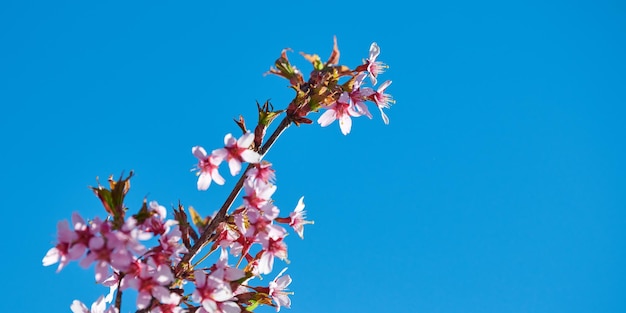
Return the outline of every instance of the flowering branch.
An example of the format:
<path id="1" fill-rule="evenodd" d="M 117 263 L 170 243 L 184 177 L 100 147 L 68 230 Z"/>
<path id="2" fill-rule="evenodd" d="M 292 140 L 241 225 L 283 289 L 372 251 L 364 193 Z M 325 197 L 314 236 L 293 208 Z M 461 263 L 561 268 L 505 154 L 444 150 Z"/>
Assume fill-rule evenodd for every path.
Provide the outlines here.
<path id="1" fill-rule="evenodd" d="M 204 229 L 200 237 L 189 250 L 189 252 L 183 257 L 178 265 L 177 270 L 179 271 L 188 266 L 190 262 L 204 245 L 211 241 L 219 224 L 225 221 L 227 212 L 239 194 L 242 189 L 249 170 L 255 166 L 253 164 L 249 164 L 243 174 L 239 179 L 231 192 L 228 196 L 224 203 L 216 214 L 211 220 L 209 224 Z M 286 116 L 278 126 L 258 152 L 263 158 L 281 134 L 288 128 L 292 121 L 289 116 Z"/>
<path id="2" fill-rule="evenodd" d="M 288 79 L 296 94 L 285 110 L 274 110 L 270 103 L 258 104 L 258 121 L 253 131 L 248 130 L 243 116 L 235 121 L 244 134 L 239 139 L 228 133 L 224 139 L 224 147 L 208 152 L 201 146 L 192 147 L 192 153 L 197 158 L 198 190 L 207 190 L 212 182 L 222 186 L 226 181 L 219 172 L 219 165 L 225 161 L 232 176 L 240 174 L 243 163 L 248 163 L 228 197 L 214 216 L 203 218 L 195 209 L 179 204 L 173 211 L 174 219 L 166 220 L 167 210 L 155 201 L 145 201 L 135 215 L 129 215 L 125 202 L 133 173 L 115 180 L 110 176 L 108 188 L 99 184 L 91 188 L 101 202 L 107 214 L 104 220 L 96 218 L 86 221 L 77 213 L 72 214 L 71 224 L 64 220 L 57 224 L 57 244 L 48 251 L 42 262 L 46 266 L 58 263 L 58 272 L 71 261 L 80 260 L 79 264 L 86 268 L 95 263 L 95 281 L 110 288 L 108 296 L 100 296 L 89 308 L 76 299 L 70 307 L 74 313 L 120 313 L 122 305 L 122 296 L 126 289 L 137 291 L 136 312 L 175 313 L 236 313 L 252 311 L 260 305 L 289 308 L 291 304 L 287 288 L 292 280 L 284 268 L 268 285 L 256 286 L 254 280 L 271 273 L 276 259 L 287 262 L 286 225 L 303 238 L 304 225 L 314 223 L 306 219 L 303 196 L 289 215 L 283 217 L 271 196 L 276 190 L 274 170 L 269 162 L 262 160 L 279 137 L 292 123 L 297 125 L 314 123 L 307 115 L 324 110 L 316 122 L 324 128 L 337 120 L 344 136 L 351 132 L 353 117 L 366 116 L 372 118 L 366 103 L 374 103 L 379 110 L 385 125 L 390 121 L 384 111 L 395 101 L 385 91 L 392 81 L 385 81 L 376 90 L 364 86 L 367 76 L 375 86 L 378 75 L 388 67 L 376 59 L 381 51 L 376 43 L 371 44 L 369 57 L 353 70 L 338 63 L 340 53 L 335 39 L 331 55 L 325 63 L 318 56 L 301 53 L 314 67 L 307 81 L 297 68 L 290 63 L 285 48 L 268 73 Z M 282 113 L 286 114 L 265 142 L 265 133 L 272 122 Z M 190 261 L 209 243 L 209 253 L 194 264 Z M 243 190 L 243 204 L 228 213 Z M 229 254 L 239 258 L 235 266 L 229 265 Z M 217 250 L 220 256 L 212 262 L 207 257 Z M 156 239 L 154 247 L 145 247 L 149 239 Z"/>

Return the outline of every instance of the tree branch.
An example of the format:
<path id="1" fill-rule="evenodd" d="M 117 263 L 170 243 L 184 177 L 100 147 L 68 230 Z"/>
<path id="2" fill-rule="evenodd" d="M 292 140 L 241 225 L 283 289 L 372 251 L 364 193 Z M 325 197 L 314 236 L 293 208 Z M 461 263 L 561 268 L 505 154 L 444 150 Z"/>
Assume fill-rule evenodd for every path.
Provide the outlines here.
<path id="1" fill-rule="evenodd" d="M 255 165 L 249 163 L 245 171 L 240 177 L 230 194 L 215 216 L 205 228 L 199 238 L 189 250 L 189 252 L 183 256 L 177 267 L 176 272 L 180 272 L 184 266 L 188 265 L 193 258 L 198 254 L 202 247 L 211 241 L 212 235 L 217 228 L 219 224 L 225 220 L 227 212 L 239 194 L 243 186 L 246 177 L 246 173 Z M 268 139 L 259 150 L 258 152 L 263 158 L 275 142 L 279 137 L 288 127 L 293 122 L 288 114 L 283 119 Z"/>

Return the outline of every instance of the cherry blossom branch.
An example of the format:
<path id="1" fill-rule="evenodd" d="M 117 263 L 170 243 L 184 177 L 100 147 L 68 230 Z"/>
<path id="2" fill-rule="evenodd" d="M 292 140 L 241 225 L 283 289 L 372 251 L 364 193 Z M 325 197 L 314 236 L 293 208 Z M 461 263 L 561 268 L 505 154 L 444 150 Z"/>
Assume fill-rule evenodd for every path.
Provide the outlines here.
<path id="1" fill-rule="evenodd" d="M 297 125 L 314 123 L 306 116 L 312 112 L 323 112 L 316 121 L 323 128 L 337 120 L 344 136 L 351 132 L 351 118 L 361 116 L 372 117 L 365 102 L 373 102 L 380 111 L 384 123 L 389 123 L 384 111 L 395 101 L 385 91 L 392 81 L 383 82 L 376 90 L 363 86 L 367 77 L 376 85 L 378 75 L 388 66 L 377 60 L 380 50 L 376 43 L 371 44 L 369 57 L 354 69 L 339 64 L 339 52 L 336 39 L 329 60 L 323 63 L 318 55 L 300 54 L 314 66 L 309 79 L 305 80 L 301 72 L 289 62 L 285 48 L 268 73 L 288 79 L 296 95 L 284 110 L 275 110 L 269 100 L 262 105 L 257 102 L 258 123 L 252 133 L 246 126 L 243 117 L 235 121 L 244 133 L 238 140 L 228 133 L 224 139 L 224 147 L 208 153 L 202 146 L 192 146 L 192 154 L 198 158 L 198 190 L 206 190 L 213 181 L 222 186 L 225 181 L 218 171 L 219 164 L 226 159 L 232 176 L 241 174 L 242 163 L 249 163 L 213 218 L 204 218 L 190 206 L 188 214 L 181 204 L 173 209 L 174 219 L 166 220 L 168 210 L 157 202 L 144 200 L 140 209 L 131 216 L 125 204 L 125 197 L 129 189 L 132 172 L 127 177 L 121 176 L 117 181 L 110 177 L 107 186 L 90 187 L 101 201 L 108 216 L 104 220 L 97 217 L 86 221 L 76 212 L 72 214 L 71 224 L 66 220 L 57 223 L 58 243 L 48 251 L 42 261 L 44 267 L 58 263 L 58 272 L 71 261 L 80 260 L 81 265 L 96 264 L 96 281 L 111 288 L 108 296 L 100 296 L 89 308 L 82 301 L 74 300 L 70 307 L 74 313 L 117 313 L 121 312 L 123 290 L 129 289 L 137 291 L 136 304 L 137 312 L 210 312 L 235 313 L 254 310 L 260 305 L 289 308 L 291 304 L 288 288 L 292 277 L 284 274 L 286 267 L 268 285 L 254 286 L 249 280 L 271 273 L 275 259 L 287 262 L 286 229 L 278 224 L 288 225 L 302 238 L 304 225 L 314 223 L 305 219 L 303 196 L 289 216 L 280 215 L 280 210 L 273 204 L 272 195 L 276 189 L 274 172 L 270 163 L 261 161 L 282 134 L 292 123 Z M 221 246 L 219 259 L 211 266 L 197 266 Z M 266 131 L 282 112 L 286 114 L 266 140 Z M 233 203 L 244 190 L 243 205 L 231 211 Z M 191 262 L 210 241 L 209 254 Z M 157 246 L 150 248 L 140 242 L 157 237 Z M 235 267 L 230 266 L 228 260 L 231 255 L 241 255 Z M 252 245 L 260 245 L 260 251 L 254 256 L 248 254 Z M 188 282 L 192 283 L 193 292 L 181 286 Z M 238 268 L 243 259 L 249 262 L 243 269 Z"/>
<path id="2" fill-rule="evenodd" d="M 188 267 L 189 262 L 198 254 L 202 247 L 203 247 L 212 240 L 212 236 L 220 223 L 225 221 L 227 211 L 230 208 L 242 189 L 246 178 L 246 174 L 254 165 L 249 163 L 246 169 L 239 179 L 231 192 L 217 213 L 203 231 L 199 238 L 184 256 L 178 264 L 176 272 L 178 272 Z M 289 126 L 292 122 L 291 116 L 286 115 L 258 152 L 262 157 L 266 154 L 279 137 Z"/>

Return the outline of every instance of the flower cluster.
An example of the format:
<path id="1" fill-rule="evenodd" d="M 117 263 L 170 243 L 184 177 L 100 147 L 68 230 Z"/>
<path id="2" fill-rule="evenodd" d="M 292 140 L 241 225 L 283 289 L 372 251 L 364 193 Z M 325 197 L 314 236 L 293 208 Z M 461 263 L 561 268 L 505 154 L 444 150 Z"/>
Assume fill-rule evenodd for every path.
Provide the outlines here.
<path id="1" fill-rule="evenodd" d="M 330 57 L 326 62 L 322 62 L 319 56 L 301 53 L 305 59 L 312 63 L 313 67 L 309 80 L 305 81 L 300 70 L 291 64 L 287 56 L 287 49 L 283 50 L 281 56 L 275 63 L 268 73 L 280 76 L 289 80 L 292 88 L 296 90 L 297 95 L 287 108 L 287 114 L 296 125 L 313 123 L 305 116 L 312 112 L 317 112 L 322 109 L 326 111 L 318 118 L 317 123 L 325 127 L 338 120 L 341 131 L 345 136 L 350 133 L 352 126 L 352 117 L 366 116 L 371 119 L 372 117 L 365 102 L 373 102 L 380 112 L 385 125 L 389 123 L 389 118 L 383 110 L 391 107 L 395 102 L 390 94 L 385 93 L 392 81 L 387 80 L 375 90 L 371 87 L 364 87 L 365 80 L 368 76 L 373 86 L 378 83 L 378 76 L 383 73 L 389 67 L 384 63 L 377 60 L 381 50 L 376 42 L 371 44 L 368 58 L 364 59 L 362 64 L 353 69 L 338 63 L 340 55 L 335 38 L 335 44 Z M 349 78 L 342 83 L 342 78 Z"/>
<path id="2" fill-rule="evenodd" d="M 218 169 L 225 160 L 233 177 L 242 173 L 243 163 L 248 163 L 233 190 L 222 207 L 213 215 L 204 217 L 194 209 L 180 204 L 173 209 L 173 219 L 167 219 L 167 209 L 157 202 L 144 200 L 140 209 L 134 215 L 130 215 L 124 199 L 129 190 L 131 174 L 116 181 L 109 177 L 109 188 L 99 185 L 91 188 L 101 202 L 107 214 L 107 218 L 86 220 L 77 213 L 72 214 L 71 224 L 64 220 L 57 224 L 57 242 L 43 258 L 43 266 L 58 264 L 57 271 L 61 271 L 70 261 L 77 261 L 83 268 L 94 267 L 96 282 L 109 288 L 109 294 L 100 296 L 89 308 L 77 299 L 70 305 L 73 313 L 120 313 L 123 291 L 132 289 L 137 312 L 173 313 L 211 313 L 215 312 L 234 313 L 253 310 L 260 305 L 272 306 L 278 310 L 291 307 L 288 288 L 292 280 L 283 270 L 271 281 L 264 285 L 257 285 L 256 281 L 271 273 L 277 261 L 287 262 L 287 245 L 285 241 L 290 229 L 303 239 L 305 225 L 314 223 L 306 219 L 304 197 L 300 198 L 294 210 L 283 217 L 272 197 L 277 190 L 273 165 L 262 159 L 279 135 L 291 124 L 311 124 L 308 114 L 324 110 L 317 121 L 323 128 L 338 120 L 344 136 L 351 131 L 352 117 L 365 116 L 372 118 L 366 102 L 373 102 L 380 111 L 385 125 L 390 121 L 384 111 L 395 101 L 385 91 L 392 81 L 383 82 L 376 90 L 364 86 L 368 77 L 374 87 L 387 66 L 376 59 L 381 51 L 376 43 L 371 44 L 369 57 L 354 69 L 338 64 L 339 52 L 336 40 L 330 58 L 323 63 L 317 55 L 301 54 L 314 65 L 309 79 L 305 80 L 301 72 L 288 61 L 285 48 L 269 72 L 288 79 L 297 94 L 284 110 L 275 110 L 270 103 L 258 104 L 258 123 L 252 131 L 247 128 L 243 116 L 236 122 L 243 134 L 237 139 L 231 134 L 225 135 L 223 147 L 208 152 L 202 146 L 194 146 L 191 153 L 196 157 L 197 189 L 204 191 L 214 182 L 219 185 L 226 184 Z M 265 134 L 273 120 L 282 113 L 286 115 L 267 140 Z M 240 205 L 229 212 L 241 189 L 243 193 Z M 192 259 L 200 254 L 203 248 L 208 248 L 204 255 L 193 264 Z M 237 260 L 232 265 L 228 259 L 232 257 Z M 213 252 L 220 255 L 209 259 Z"/>
<path id="3" fill-rule="evenodd" d="M 132 288 L 139 293 L 136 303 L 138 309 L 149 307 L 154 297 L 160 304 L 177 305 L 182 297 L 168 286 L 175 280 L 172 269 L 180 260 L 180 256 L 188 251 L 181 243 L 181 233 L 176 220 L 165 220 L 166 209 L 153 200 L 150 204 L 145 203 L 138 214 L 127 218 L 121 227 L 116 228 L 111 219 L 103 220 L 95 218 L 87 223 L 77 212 L 73 214 L 71 228 L 67 221 L 60 221 L 57 226 L 57 236 L 58 242 L 55 247 L 51 248 L 43 259 L 43 266 L 59 263 L 57 271 L 61 270 L 71 261 L 78 261 L 82 267 L 87 268 L 94 264 L 96 282 L 110 287 L 113 293 L 118 286 L 121 290 Z M 112 299 L 111 295 L 101 298 L 94 303 L 94 307 L 101 307 Z M 157 245 L 149 250 L 143 243 L 158 236 Z M 85 312 L 84 305 L 77 303 L 72 305 L 74 312 Z M 105 312 L 114 312 L 113 307 Z"/>
<path id="4" fill-rule="evenodd" d="M 372 101 L 380 111 L 382 117 L 385 124 L 389 124 L 389 120 L 383 109 L 389 108 L 394 101 L 390 95 L 385 93 L 386 88 L 391 84 L 390 80 L 386 81 L 375 90 L 369 87 L 362 86 L 366 78 L 369 77 L 373 85 L 377 85 L 377 78 L 379 74 L 384 72 L 387 67 L 384 63 L 376 60 L 380 53 L 380 49 L 376 43 L 371 44 L 369 57 L 365 61 L 363 66 L 357 68 L 350 90 L 341 92 L 339 98 L 335 100 L 324 108 L 327 110 L 320 116 L 317 122 L 323 127 L 327 126 L 338 119 L 342 133 L 346 135 L 351 132 L 352 122 L 351 117 L 366 116 L 371 119 L 372 116 L 367 107 L 365 101 Z"/>
<path id="5" fill-rule="evenodd" d="M 294 211 L 285 217 L 279 217 L 280 212 L 271 198 L 276 189 L 274 184 L 275 174 L 270 163 L 264 162 L 255 165 L 245 176 L 245 193 L 242 206 L 235 210 L 231 216 L 217 228 L 215 240 L 208 253 L 220 250 L 219 260 L 205 268 L 196 267 L 193 271 L 176 272 L 182 257 L 189 251 L 184 242 L 180 221 L 173 219 L 165 221 L 166 209 L 154 201 L 144 204 L 139 213 L 126 218 L 121 227 L 116 228 L 112 219 L 103 220 L 95 218 L 87 223 L 78 213 L 73 213 L 71 225 L 66 221 L 58 222 L 57 245 L 51 248 L 43 259 L 43 266 L 59 263 L 57 271 L 61 270 L 71 261 L 78 261 L 81 266 L 86 268 L 95 263 L 95 281 L 111 288 L 109 295 L 100 297 L 91 307 L 91 312 L 118 312 L 114 306 L 106 307 L 118 287 L 120 291 L 131 289 L 137 292 L 136 309 L 154 312 L 185 312 L 192 309 L 196 312 L 240 312 L 256 304 L 265 304 L 277 307 L 290 307 L 289 293 L 285 291 L 292 279 L 287 275 L 282 277 L 283 272 L 267 286 L 252 286 L 251 281 L 271 273 L 275 258 L 286 260 L 287 248 L 284 239 L 289 232 L 277 223 L 291 226 L 301 237 L 304 225 L 312 222 L 305 219 L 303 199 L 300 199 Z M 71 305 L 74 312 L 90 312 L 82 302 L 76 301 Z M 230 266 L 228 260 L 229 254 L 239 258 L 237 265 L 245 261 L 246 266 Z M 193 289 L 187 293 L 183 287 L 184 281 L 193 283 Z M 157 244 L 150 248 L 145 245 L 154 238 Z M 187 226 L 183 226 L 187 232 L 191 229 Z"/>

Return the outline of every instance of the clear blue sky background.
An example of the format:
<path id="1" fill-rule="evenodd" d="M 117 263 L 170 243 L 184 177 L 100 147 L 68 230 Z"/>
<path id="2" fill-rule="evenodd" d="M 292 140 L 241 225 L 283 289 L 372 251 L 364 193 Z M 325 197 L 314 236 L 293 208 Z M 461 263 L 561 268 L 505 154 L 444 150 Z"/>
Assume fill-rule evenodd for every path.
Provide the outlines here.
<path id="1" fill-rule="evenodd" d="M 231 119 L 241 114 L 253 121 L 256 101 L 270 99 L 279 108 L 294 95 L 282 78 L 262 75 L 286 46 L 295 49 L 290 59 L 308 71 L 296 52 L 303 51 L 327 57 L 337 34 L 344 64 L 356 67 L 367 55 L 370 42 L 377 41 L 382 49 L 380 60 L 392 66 L 382 78 L 394 80 L 389 90 L 398 102 L 389 112 L 391 123 L 386 127 L 376 113 L 374 119 L 357 118 L 350 136 L 342 136 L 336 123 L 325 129 L 315 125 L 289 129 L 267 156 L 278 172 L 277 205 L 287 213 L 304 194 L 309 216 L 317 224 L 306 229 L 304 242 L 293 235 L 288 238 L 293 309 L 287 312 L 626 312 L 626 123 L 626 5 L 619 1 L 427 1 L 410 5 L 411 1 L 201 2 L 166 4 L 159 1 L 4 1 L 0 5 L 0 137 L 4 234 L 1 240 L 3 290 L 0 312 L 68 312 L 73 298 L 90 303 L 106 290 L 93 283 L 93 272 L 80 269 L 74 262 L 58 275 L 53 267 L 41 267 L 41 259 L 55 241 L 56 223 L 77 211 L 84 216 L 104 216 L 102 208 L 87 186 L 95 184 L 95 178 L 136 170 L 128 205 L 137 207 L 144 196 L 168 206 L 181 201 L 209 214 L 219 206 L 237 179 L 229 177 L 226 186 L 198 193 L 190 168 L 195 164 L 191 146 L 220 147 L 225 133 L 238 131 Z"/>

